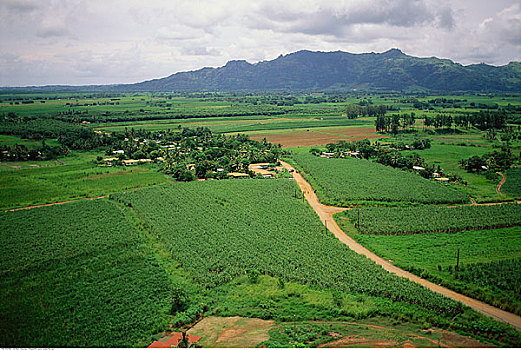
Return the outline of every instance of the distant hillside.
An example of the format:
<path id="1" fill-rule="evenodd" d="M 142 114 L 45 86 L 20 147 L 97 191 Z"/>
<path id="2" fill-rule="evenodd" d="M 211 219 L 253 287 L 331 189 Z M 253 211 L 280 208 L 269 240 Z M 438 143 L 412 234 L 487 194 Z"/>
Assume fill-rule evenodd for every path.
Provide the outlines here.
<path id="1" fill-rule="evenodd" d="M 499 67 L 483 64 L 464 66 L 447 59 L 429 58 L 420 58 L 406 55 L 396 48 L 383 53 L 375 53 L 353 54 L 341 51 L 331 52 L 313 52 L 304 50 L 289 54 L 270 61 L 265 61 L 251 64 L 243 60 L 228 62 L 225 66 L 217 68 L 204 68 L 196 71 L 176 73 L 168 77 L 130 85 L 118 86 L 118 89 L 144 91 L 216 91 L 247 90 L 322 90 L 326 89 L 337 90 L 354 89 L 419 91 L 423 90 L 442 91 L 504 91 L 521 92 L 521 62 L 515 62 Z"/>
<path id="2" fill-rule="evenodd" d="M 194 71 L 176 73 L 167 77 L 134 84 L 74 87 L 68 86 L 31 87 L 30 90 L 36 92 L 44 90 L 67 91 L 75 90 L 94 91 L 233 91 L 242 90 L 348 90 L 352 89 L 412 91 L 486 91 L 521 92 L 521 62 L 513 62 L 503 66 L 494 66 L 483 64 L 477 64 L 465 66 L 447 59 L 432 58 L 421 58 L 407 55 L 398 49 L 392 49 L 383 53 L 372 53 L 354 54 L 340 51 L 332 52 L 315 52 L 304 50 L 279 57 L 270 61 L 264 61 L 252 64 L 242 60 L 229 61 L 226 65 L 218 68 L 204 68 Z M 29 88 L 3 88 L 1 92 L 8 90 L 25 90 Z"/>

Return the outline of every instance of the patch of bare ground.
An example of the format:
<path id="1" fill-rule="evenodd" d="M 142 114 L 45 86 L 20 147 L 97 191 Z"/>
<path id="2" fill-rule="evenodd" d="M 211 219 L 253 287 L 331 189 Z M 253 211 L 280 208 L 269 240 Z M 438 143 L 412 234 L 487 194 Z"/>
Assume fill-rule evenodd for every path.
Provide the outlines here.
<path id="1" fill-rule="evenodd" d="M 274 325 L 274 321 L 270 320 L 265 320 L 253 318 L 233 317 L 212 317 L 203 318 L 199 323 L 189 330 L 189 333 L 202 337 L 199 343 L 202 347 L 215 347 L 226 348 L 230 347 L 237 348 L 250 348 L 255 347 L 259 344 L 269 339 L 269 332 Z"/>
<path id="2" fill-rule="evenodd" d="M 359 347 L 380 348 L 398 347 L 403 348 L 430 347 L 469 348 L 477 348 L 490 347 L 490 345 L 482 343 L 475 339 L 452 332 L 438 329 L 430 329 L 422 331 L 429 334 L 422 335 L 406 332 L 402 330 L 391 328 L 378 326 L 373 324 L 355 323 L 346 323 L 346 327 L 363 325 L 374 331 L 374 333 L 368 334 L 366 330 L 363 334 L 356 334 L 357 330 L 347 330 L 352 334 L 330 342 L 319 345 L 319 348 Z M 335 333 L 337 339 L 341 334 Z M 324 324 L 329 322 L 320 322 Z"/>
<path id="3" fill-rule="evenodd" d="M 371 127 L 365 128 L 352 127 L 350 128 L 332 128 L 308 129 L 311 131 L 294 131 L 286 133 L 277 133 L 271 134 L 267 133 L 263 134 L 255 134 L 249 135 L 251 139 L 259 141 L 265 138 L 270 142 L 274 144 L 280 144 L 285 148 L 291 147 L 312 146 L 336 142 L 340 140 L 345 140 L 349 142 L 364 139 L 373 139 L 386 137 L 382 135 L 376 134 L 375 128 Z"/>
<path id="4" fill-rule="evenodd" d="M 491 347 L 490 345 L 484 344 L 474 339 L 453 332 L 442 330 L 434 330 L 433 333 L 441 333 L 441 342 L 447 344 L 448 347 L 477 348 Z"/>

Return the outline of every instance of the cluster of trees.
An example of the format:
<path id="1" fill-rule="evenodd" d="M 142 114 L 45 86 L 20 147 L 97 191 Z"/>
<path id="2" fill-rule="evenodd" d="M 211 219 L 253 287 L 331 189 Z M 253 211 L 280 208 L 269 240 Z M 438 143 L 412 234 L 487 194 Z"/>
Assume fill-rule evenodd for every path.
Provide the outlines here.
<path id="1" fill-rule="evenodd" d="M 424 123 L 425 127 L 444 128 L 452 128 L 452 126 L 469 128 L 471 126 L 475 127 L 481 130 L 496 129 L 501 129 L 506 125 L 507 115 L 504 111 L 481 111 L 471 114 L 460 114 L 453 116 L 449 114 L 439 114 L 434 117 L 426 116 L 424 118 Z"/>
<path id="2" fill-rule="evenodd" d="M 57 139 L 65 148 L 59 148 L 65 152 L 66 148 L 78 150 L 90 150 L 102 146 L 110 145 L 111 139 L 107 135 L 94 132 L 93 130 L 77 124 L 69 123 L 49 118 L 43 118 L 21 117 L 13 113 L 0 116 L 0 134 L 13 135 L 26 139 L 34 140 Z"/>
<path id="3" fill-rule="evenodd" d="M 475 173 L 479 173 L 492 174 L 498 171 L 503 171 L 509 169 L 516 159 L 509 148 L 503 148 L 499 151 L 495 151 L 485 154 L 482 156 L 473 156 L 467 159 L 462 159 L 460 162 L 461 167 L 468 172 Z"/>
<path id="4" fill-rule="evenodd" d="M 69 153 L 69 149 L 64 146 L 57 146 L 53 147 L 46 145 L 45 140 L 42 140 L 41 146 L 30 148 L 24 145 L 16 144 L 12 146 L 6 146 L 0 145 L 0 161 L 28 161 L 49 160 L 57 158 L 59 156 L 67 155 Z"/>
<path id="5" fill-rule="evenodd" d="M 392 115 L 377 115 L 375 122 L 376 132 L 391 132 L 396 135 L 401 127 L 403 131 L 404 130 L 408 129 L 416 123 L 416 117 L 414 112 L 401 114 Z"/>
<path id="6" fill-rule="evenodd" d="M 360 104 L 350 104 L 346 106 L 346 114 L 348 119 L 354 119 L 358 117 L 364 116 L 373 117 L 383 117 L 387 111 L 387 107 L 384 105 L 375 105 L 377 106 L 369 105 L 365 106 Z"/>
<path id="7" fill-rule="evenodd" d="M 423 118 L 425 128 L 432 127 L 436 129 L 458 127 L 463 127 L 468 128 L 472 126 L 481 130 L 500 129 L 505 128 L 508 117 L 506 112 L 502 110 L 498 111 L 483 110 L 476 113 L 451 115 L 452 114 L 438 114 L 434 116 L 425 115 Z M 407 130 L 416 123 L 416 117 L 414 112 L 409 114 L 407 113 L 400 115 L 377 115 L 375 122 L 376 132 L 390 132 L 396 135 L 400 130 Z"/>
<path id="8" fill-rule="evenodd" d="M 112 155 L 114 150 L 124 150 L 123 154 L 117 155 L 121 159 L 162 159 L 162 171 L 173 176 L 177 181 L 189 181 L 199 178 L 221 178 L 226 177 L 228 172 L 248 172 L 248 166 L 252 163 L 276 163 L 282 151 L 280 145 L 274 145 L 264 140 L 260 142 L 249 139 L 247 135 L 240 134 L 229 136 L 218 134 L 214 134 L 207 128 L 199 127 L 195 129 L 178 127 L 178 129 L 155 132 L 141 130 L 127 129 L 121 133 L 115 133 L 111 136 L 115 141 L 107 150 L 107 155 Z"/>

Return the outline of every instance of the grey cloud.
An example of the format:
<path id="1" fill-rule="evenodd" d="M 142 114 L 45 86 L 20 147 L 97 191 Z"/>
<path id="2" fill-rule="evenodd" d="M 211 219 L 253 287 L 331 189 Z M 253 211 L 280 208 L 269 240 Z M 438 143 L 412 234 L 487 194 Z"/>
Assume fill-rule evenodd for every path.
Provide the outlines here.
<path id="1" fill-rule="evenodd" d="M 213 48 L 209 49 L 206 47 L 190 47 L 183 49 L 183 53 L 188 55 L 199 56 L 218 56 L 221 54 L 218 50 L 214 49 Z"/>
<path id="2" fill-rule="evenodd" d="M 456 23 L 455 22 L 453 11 L 450 7 L 446 7 L 439 10 L 437 15 L 438 25 L 443 28 L 452 29 L 454 28 Z"/>
<path id="3" fill-rule="evenodd" d="M 318 51 L 381 52 L 395 46 L 412 55 L 445 57 L 467 64 L 482 61 L 493 64 L 503 64 L 511 60 L 519 60 L 521 45 L 521 9 L 519 0 L 409 0 L 293 0 L 289 1 L 271 0 L 242 1 L 232 0 L 103 0 L 0 0 L 0 50 L 14 56 L 0 56 L 0 85 L 21 85 L 58 83 L 77 84 L 131 82 L 170 75 L 175 72 L 221 65 L 232 59 L 245 59 L 251 62 L 276 58 L 280 55 L 303 49 Z"/>
<path id="4" fill-rule="evenodd" d="M 363 24 L 386 25 L 406 28 L 418 25 L 438 22 L 441 27 L 453 27 L 454 21 L 450 9 L 444 7 L 441 11 L 437 8 L 432 8 L 424 1 L 412 1 L 402 0 L 396 1 L 380 0 L 349 3 L 332 6 L 320 6 L 316 9 L 290 9 L 281 7 L 277 4 L 271 4 L 260 7 L 257 14 L 263 19 L 251 21 L 251 25 L 261 28 L 289 32 L 297 32 L 316 35 L 321 34 L 337 36 L 344 36 L 350 27 Z"/>
<path id="5" fill-rule="evenodd" d="M 498 40 L 517 46 L 521 46 L 521 5 L 518 3 L 504 9 L 494 16 L 488 18 L 480 24 L 481 35 L 494 36 Z"/>
<path id="6" fill-rule="evenodd" d="M 2 0 L 1 4 L 5 11 L 10 11 L 24 13 L 33 11 L 39 8 L 39 3 L 38 1 L 30 0 Z"/>
<path id="7" fill-rule="evenodd" d="M 37 31 L 37 36 L 43 38 L 68 36 L 70 33 L 69 29 L 63 26 L 57 25 L 53 25 L 49 26 L 44 26 Z"/>

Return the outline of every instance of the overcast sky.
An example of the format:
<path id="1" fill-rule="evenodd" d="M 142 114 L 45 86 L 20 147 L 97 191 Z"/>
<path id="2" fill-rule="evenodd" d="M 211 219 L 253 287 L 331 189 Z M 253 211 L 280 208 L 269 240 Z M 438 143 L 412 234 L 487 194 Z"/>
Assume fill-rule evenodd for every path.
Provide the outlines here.
<path id="1" fill-rule="evenodd" d="M 398 47 L 407 54 L 422 57 L 437 56 L 465 64 L 484 62 L 495 66 L 521 60 L 521 0 L 336 0 L 332 1 L 318 0 L 217 0 L 213 1 L 177 0 L 0 0 L 0 86 L 15 86 L 61 84 L 81 85 L 89 84 L 129 83 L 167 76 L 176 72 L 223 65 L 230 59 L 244 59 L 252 63 L 303 49 L 316 51 L 381 52 Z"/>

